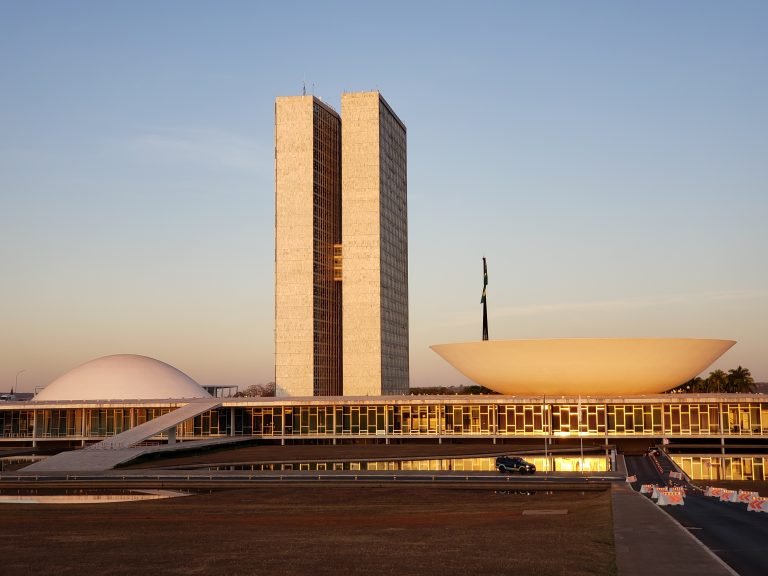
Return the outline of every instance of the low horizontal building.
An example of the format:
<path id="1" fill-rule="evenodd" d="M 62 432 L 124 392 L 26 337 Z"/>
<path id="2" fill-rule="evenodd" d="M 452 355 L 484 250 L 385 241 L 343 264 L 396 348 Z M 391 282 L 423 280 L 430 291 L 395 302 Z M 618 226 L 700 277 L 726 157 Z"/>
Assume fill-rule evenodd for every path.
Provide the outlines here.
<path id="1" fill-rule="evenodd" d="M 608 443 L 620 438 L 675 439 L 716 439 L 720 441 L 749 438 L 768 439 L 768 397 L 748 394 L 686 395 L 679 394 L 630 397 L 569 397 L 455 396 L 249 398 L 226 398 L 216 408 L 178 425 L 176 437 L 180 439 L 198 439 L 218 436 L 241 435 L 282 440 L 349 439 L 453 438 L 498 439 L 521 438 L 587 438 Z M 54 441 L 74 444 L 99 440 L 122 432 L 187 404 L 184 399 L 160 400 L 106 400 L 10 402 L 0 405 L 0 440 L 3 444 Z"/>
<path id="2" fill-rule="evenodd" d="M 178 423 L 173 430 L 156 434 L 150 441 L 163 442 L 170 438 L 187 441 L 233 436 L 249 437 L 274 442 L 330 442 L 478 441 L 533 446 L 564 446 L 582 441 L 603 447 L 630 440 L 647 445 L 663 442 L 688 446 L 688 454 L 739 454 L 749 458 L 750 475 L 757 479 L 768 479 L 768 465 L 764 456 L 768 451 L 768 397 L 761 394 L 658 394 L 629 396 L 401 396 L 250 398 L 218 398 L 214 408 Z M 63 376 L 29 402 L 5 402 L 0 405 L 0 444 L 7 446 L 44 446 L 77 447 L 104 440 L 196 401 L 212 398 L 186 375 L 156 360 L 135 356 L 118 356 L 95 360 Z M 130 378 L 144 378 L 143 387 L 133 388 Z M 87 390 L 91 398 L 74 398 L 79 390 Z M 121 376 L 110 380 L 111 370 L 119 368 Z M 689 466 L 701 465 L 702 459 L 687 462 Z M 119 398 L 138 394 L 143 397 L 135 399 Z"/>

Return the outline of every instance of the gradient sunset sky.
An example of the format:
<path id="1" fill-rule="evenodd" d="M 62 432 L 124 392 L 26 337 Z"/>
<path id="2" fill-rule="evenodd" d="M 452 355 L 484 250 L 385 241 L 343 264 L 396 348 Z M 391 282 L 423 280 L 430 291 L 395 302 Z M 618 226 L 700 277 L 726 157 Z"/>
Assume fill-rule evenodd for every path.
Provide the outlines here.
<path id="1" fill-rule="evenodd" d="M 722 337 L 739 341 L 713 368 L 749 367 L 757 380 L 768 381 L 768 2 L 425 2 L 3 1 L 0 13 L 0 392 L 11 387 L 19 370 L 22 390 L 31 391 L 85 361 L 108 354 L 137 353 L 164 360 L 203 384 L 257 384 L 274 379 L 274 97 L 309 91 L 339 110 L 341 92 L 379 89 L 408 127 L 411 386 L 467 384 L 467 380 L 427 348 L 432 344 L 481 338 L 482 256 L 488 257 L 490 338 L 609 337 Z"/>

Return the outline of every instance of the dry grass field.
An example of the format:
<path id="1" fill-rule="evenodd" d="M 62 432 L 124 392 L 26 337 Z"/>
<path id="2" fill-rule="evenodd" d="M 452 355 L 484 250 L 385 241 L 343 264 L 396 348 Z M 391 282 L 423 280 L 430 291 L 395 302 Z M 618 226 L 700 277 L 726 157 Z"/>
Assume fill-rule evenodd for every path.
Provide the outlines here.
<path id="1" fill-rule="evenodd" d="M 132 503 L 55 506 L 0 504 L 0 575 L 174 574 L 375 575 L 511 574 L 522 575 L 616 575 L 610 496 L 608 490 L 540 492 L 533 495 L 496 492 L 493 488 L 462 486 L 349 486 L 304 484 L 287 486 L 270 485 L 200 494 L 188 497 Z M 566 515 L 523 515 L 524 510 L 553 510 L 568 509 Z"/>

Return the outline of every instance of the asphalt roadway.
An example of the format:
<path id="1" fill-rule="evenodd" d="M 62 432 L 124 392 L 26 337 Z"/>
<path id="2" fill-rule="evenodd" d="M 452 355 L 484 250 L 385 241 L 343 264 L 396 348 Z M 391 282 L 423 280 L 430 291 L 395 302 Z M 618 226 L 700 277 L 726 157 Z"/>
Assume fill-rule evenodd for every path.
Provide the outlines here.
<path id="1" fill-rule="evenodd" d="M 667 506 L 662 508 L 667 513 L 742 576 L 766 576 L 768 572 L 768 514 L 747 512 L 745 504 L 722 502 L 714 498 L 704 496 L 702 490 L 686 482 L 676 482 L 687 486 L 687 494 L 684 506 Z M 636 474 L 639 482 L 633 483 L 633 488 L 638 491 L 641 484 L 666 484 L 666 479 L 662 477 L 647 456 L 627 457 L 626 458 L 628 474 Z"/>

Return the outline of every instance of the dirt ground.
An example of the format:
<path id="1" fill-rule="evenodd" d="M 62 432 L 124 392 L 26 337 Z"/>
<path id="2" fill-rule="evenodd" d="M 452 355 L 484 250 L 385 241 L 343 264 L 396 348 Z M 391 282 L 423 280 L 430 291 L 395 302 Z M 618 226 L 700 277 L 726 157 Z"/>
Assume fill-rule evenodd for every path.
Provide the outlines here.
<path id="1" fill-rule="evenodd" d="M 3 575 L 172 574 L 292 574 L 441 575 L 445 574 L 616 575 L 609 490 L 521 494 L 467 486 L 390 486 L 276 485 L 200 494 L 188 497 L 132 503 L 55 506 L 8 504 L 0 505 L 0 571 Z M 523 510 L 568 510 L 564 515 L 524 515 Z"/>

